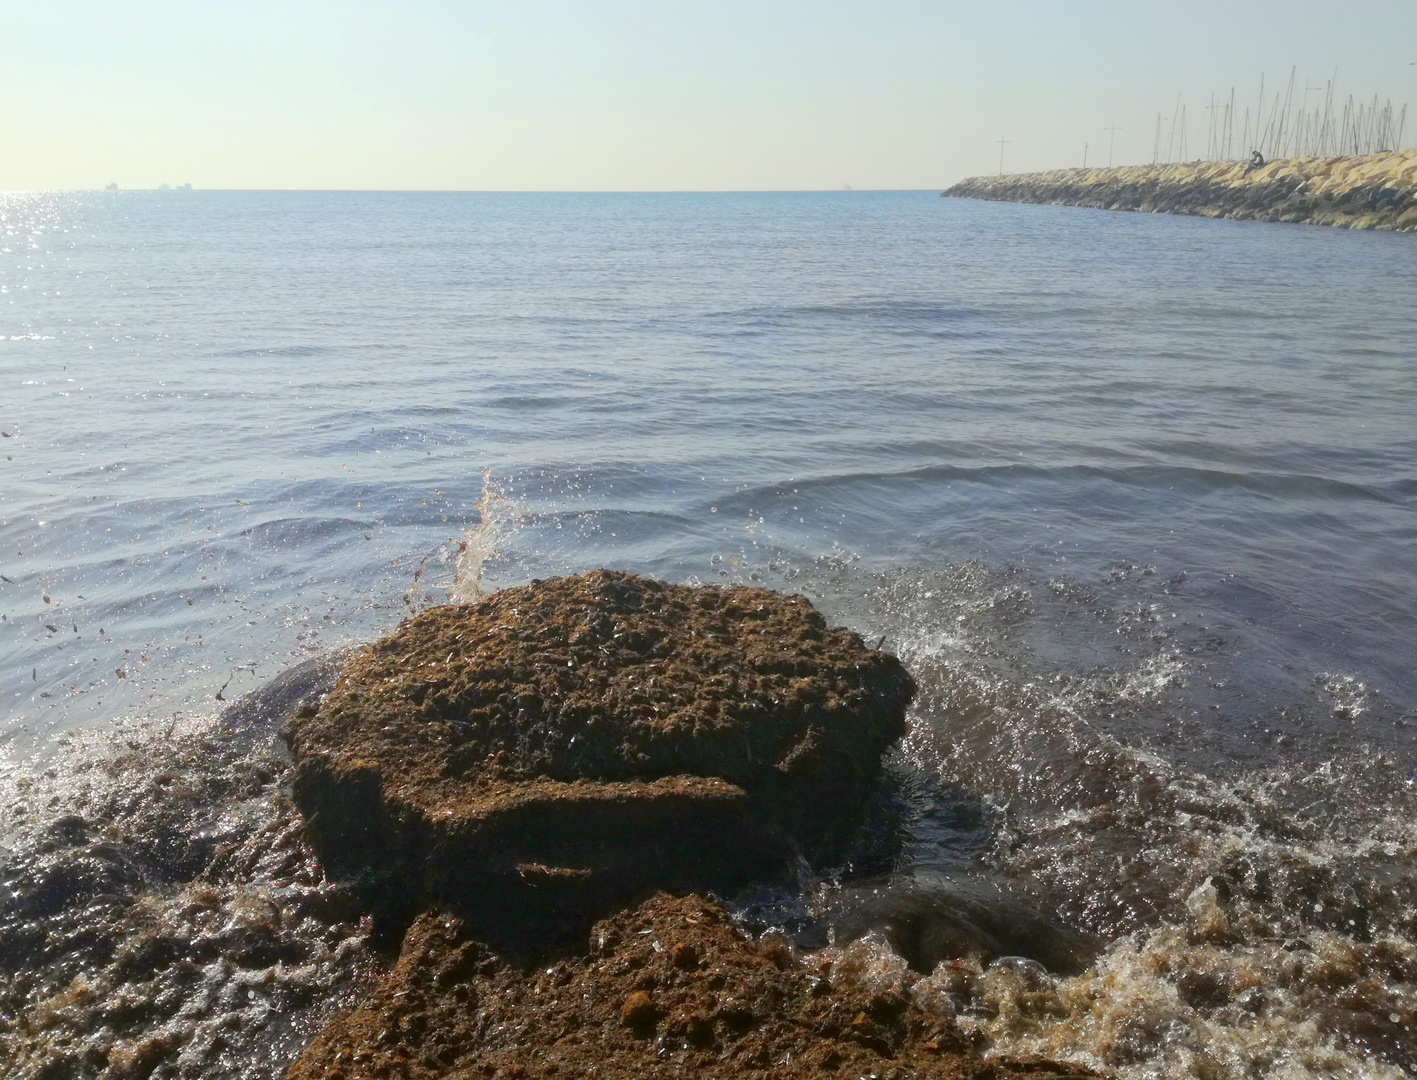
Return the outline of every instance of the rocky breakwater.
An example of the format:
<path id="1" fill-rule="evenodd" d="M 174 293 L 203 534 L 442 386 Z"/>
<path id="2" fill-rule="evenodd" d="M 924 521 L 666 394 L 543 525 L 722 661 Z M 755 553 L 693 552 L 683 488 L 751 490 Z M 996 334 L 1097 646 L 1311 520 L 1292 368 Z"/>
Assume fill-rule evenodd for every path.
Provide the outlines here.
<path id="1" fill-rule="evenodd" d="M 1029 174 L 967 178 L 941 194 L 945 196 L 1000 201 L 1320 225 L 1417 233 L 1417 150 L 1355 157 L 1311 157 L 1276 160 L 1253 170 L 1244 162 L 1205 162 L 1098 169 L 1069 169 Z"/>
<path id="2" fill-rule="evenodd" d="M 411 921 L 392 972 L 361 1006 L 330 1021 L 290 1070 L 292 1080 L 368 1077 L 735 1076 L 762 1069 L 769 1075 L 965 1076 L 1066 1075 L 1067 1069 L 983 1061 L 954 1026 L 943 990 L 905 971 L 904 960 L 870 946 L 803 955 L 781 939 L 753 940 L 697 890 L 725 890 L 781 873 L 801 854 L 816 860 L 840 858 L 877 783 L 882 750 L 900 734 L 913 683 L 896 659 L 827 624 L 805 599 L 751 588 L 689 588 L 599 571 L 506 590 L 474 605 L 431 609 L 356 654 L 323 702 L 300 709 L 286 727 L 295 762 L 294 795 L 328 871 L 351 881 L 390 928 Z"/>

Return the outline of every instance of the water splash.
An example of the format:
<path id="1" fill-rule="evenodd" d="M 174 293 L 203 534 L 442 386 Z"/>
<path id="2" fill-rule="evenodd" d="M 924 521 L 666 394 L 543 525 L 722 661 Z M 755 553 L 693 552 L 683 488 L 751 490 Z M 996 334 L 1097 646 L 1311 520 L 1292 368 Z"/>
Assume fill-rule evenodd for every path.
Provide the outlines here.
<path id="1" fill-rule="evenodd" d="M 1397 1077 L 1417 1066 L 1417 883 L 1412 805 L 1403 762 L 1380 754 L 1356 754 L 1341 763 L 1249 769 L 1226 781 L 1192 772 L 1100 733 L 1086 722 L 1091 711 L 1132 699 L 1137 682 L 1123 670 L 1095 678 L 1097 695 L 1048 692 L 957 662 L 916 670 L 923 691 L 909 744 L 920 765 L 954 782 L 979 784 L 1002 810 L 990 868 L 1045 910 L 1114 940 L 1090 970 L 1069 980 L 1049 975 L 1037 986 L 973 961 L 958 961 L 936 978 L 964 988 L 956 997 L 961 1021 L 997 1053 L 1074 1060 L 1130 1078 Z M 1130 672 L 1147 683 L 1158 665 L 1144 661 Z"/>
<path id="2" fill-rule="evenodd" d="M 496 556 L 498 544 L 512 535 L 522 522 L 525 508 L 519 501 L 507 498 L 492 487 L 489 469 L 483 469 L 481 499 L 473 506 L 479 512 L 479 521 L 475 526 L 466 530 L 455 555 L 453 584 L 448 596 L 451 602 L 462 604 L 477 602 L 482 596 L 483 567 L 486 560 Z"/>

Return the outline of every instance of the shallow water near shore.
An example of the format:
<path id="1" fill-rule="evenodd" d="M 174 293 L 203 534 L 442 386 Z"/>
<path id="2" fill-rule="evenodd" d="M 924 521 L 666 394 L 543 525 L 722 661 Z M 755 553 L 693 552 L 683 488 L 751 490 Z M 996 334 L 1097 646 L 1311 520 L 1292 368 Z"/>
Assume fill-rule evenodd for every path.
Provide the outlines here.
<path id="1" fill-rule="evenodd" d="M 428 195 L 167 192 L 0 196 L 0 730 L 10 763 L 1 781 L 0 1034 L 18 1077 L 64 1055 L 72 1076 L 155 1063 L 153 1075 L 275 1076 L 327 1010 L 352 1001 L 377 965 L 351 899 L 320 875 L 284 802 L 270 716 L 221 710 L 307 658 L 370 637 L 451 590 L 459 543 L 486 512 L 502 529 L 482 563 L 482 589 L 605 565 L 680 581 L 754 583 L 806 593 L 828 616 L 903 656 L 920 685 L 909 736 L 890 762 L 895 819 L 847 868 L 815 868 L 794 894 L 738 897 L 745 920 L 784 925 L 809 949 L 867 933 L 862 963 L 941 1001 L 995 1053 L 1041 1053 L 1137 1076 L 1400 1076 L 1417 1068 L 1417 843 L 1413 744 L 1417 726 L 1417 247 L 1411 237 L 946 200 L 931 193 L 771 195 Z M 1071 968 L 1053 947 L 1082 948 Z"/>

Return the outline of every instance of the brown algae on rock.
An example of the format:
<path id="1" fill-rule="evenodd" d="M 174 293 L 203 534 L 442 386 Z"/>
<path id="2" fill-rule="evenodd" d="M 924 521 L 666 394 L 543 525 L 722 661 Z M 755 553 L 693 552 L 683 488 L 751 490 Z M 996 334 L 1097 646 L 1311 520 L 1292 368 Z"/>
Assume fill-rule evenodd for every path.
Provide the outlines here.
<path id="1" fill-rule="evenodd" d="M 699 896 L 673 898 L 662 894 L 595 926 L 584 954 L 527 973 L 509 965 L 476 940 L 463 922 L 447 914 L 425 913 L 411 926 L 394 971 L 360 1007 L 331 1021 L 289 1071 L 289 1080 L 335 1080 L 339 1078 L 614 1078 L 769 1075 L 781 1079 L 828 1076 L 1003 1080 L 1024 1075 L 1039 1080 L 1095 1075 L 1084 1069 L 1043 1061 L 984 1061 L 938 1002 L 947 1000 L 937 992 L 914 995 L 916 976 L 873 971 L 871 957 L 857 947 L 802 957 L 777 937 L 754 941 L 736 929 L 720 906 Z"/>
<path id="2" fill-rule="evenodd" d="M 853 632 L 829 628 L 806 599 L 753 588 L 693 588 L 602 570 L 503 590 L 476 604 L 430 608 L 355 655 L 324 702 L 297 711 L 284 732 L 295 759 L 294 795 L 327 870 L 357 883 L 378 912 L 397 920 L 434 901 L 479 919 L 484 933 L 533 918 L 537 937 L 579 931 L 593 910 L 646 889 L 729 888 L 784 866 L 795 848 L 815 858 L 841 850 L 878 775 L 881 751 L 900 735 L 913 683 L 895 657 L 865 647 Z"/>
<path id="3" fill-rule="evenodd" d="M 295 759 L 294 791 L 327 867 L 356 882 L 396 930 L 408 925 L 394 969 L 361 1006 L 330 1021 L 290 1070 L 290 1080 L 400 1077 L 739 1076 L 754 1070 L 777 1076 L 1066 1077 L 1086 1072 L 1048 1062 L 986 1061 L 954 1020 L 956 1002 L 875 939 L 805 955 L 780 936 L 752 939 L 711 899 L 660 893 L 736 886 L 778 871 L 795 850 L 823 857 L 842 850 L 879 778 L 882 751 L 900 735 L 913 683 L 895 658 L 868 648 L 848 630 L 830 630 L 805 599 L 751 588 L 687 588 L 606 570 L 502 591 L 476 605 L 427 610 L 356 655 L 321 705 L 298 710 L 285 731 Z"/>

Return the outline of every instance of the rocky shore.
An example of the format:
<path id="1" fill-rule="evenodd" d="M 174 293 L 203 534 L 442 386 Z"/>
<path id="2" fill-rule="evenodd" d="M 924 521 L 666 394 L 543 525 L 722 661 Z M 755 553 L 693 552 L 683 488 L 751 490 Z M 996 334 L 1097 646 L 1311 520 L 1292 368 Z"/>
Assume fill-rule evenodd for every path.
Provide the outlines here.
<path id="1" fill-rule="evenodd" d="M 941 193 L 945 196 L 1000 201 L 1318 225 L 1411 233 L 1417 231 L 1417 151 L 1410 150 L 1356 157 L 1314 157 L 1277 160 L 1251 171 L 1244 162 L 1207 162 L 1098 169 L 1066 169 L 1040 173 L 969 178 Z"/>
<path id="2" fill-rule="evenodd" d="M 32 772 L 5 775 L 4 833 L 0 838 L 0 1079 L 20 1080 L 271 1080 L 299 1051 L 332 1004 L 363 993 L 379 962 L 368 943 L 370 922 L 354 892 L 327 879 L 304 837 L 304 821 L 287 796 L 289 766 L 267 735 L 298 701 L 330 689 L 337 654 L 295 668 L 235 704 L 214 724 L 132 726 L 119 738 L 65 736 L 62 756 Z"/>
<path id="3" fill-rule="evenodd" d="M 395 1077 L 723 1076 L 1058 1077 L 1086 1074 L 1069 1066 L 988 1060 L 953 1021 L 960 985 L 980 972 L 972 956 L 941 964 L 928 977 L 873 939 L 809 953 L 778 937 L 753 938 L 704 893 L 791 878 L 801 858 L 828 864 L 842 857 L 879 784 L 882 752 L 901 735 L 913 683 L 896 659 L 827 624 L 805 599 L 748 587 L 691 589 L 606 570 L 504 590 L 478 603 L 429 609 L 353 655 L 330 693 L 297 707 L 284 732 L 294 759 L 293 796 L 327 872 L 354 887 L 398 951 L 398 960 L 370 998 L 328 1022 L 288 1073 L 295 1080 Z"/>
<path id="4" fill-rule="evenodd" d="M 626 1078 L 697 1076 L 720 1078 L 876 1077 L 897 1080 L 1000 1080 L 1024 1076 L 1045 1080 L 1090 1076 L 1088 1071 L 1051 1063 L 985 1060 L 952 1020 L 957 984 L 972 977 L 965 965 L 944 965 L 928 979 L 886 962 L 866 943 L 800 958 L 782 938 L 750 939 L 734 927 L 722 907 L 697 895 L 675 898 L 662 894 L 595 926 L 587 950 L 536 970 L 524 971 L 489 951 L 458 918 L 426 913 L 410 928 L 394 971 L 360 1007 L 328 1024 L 289 1072 L 289 1080 L 346 1080 L 350 1078 Z M 1056 999 L 1031 1003 L 1037 1010 L 1062 1009 Z"/>

